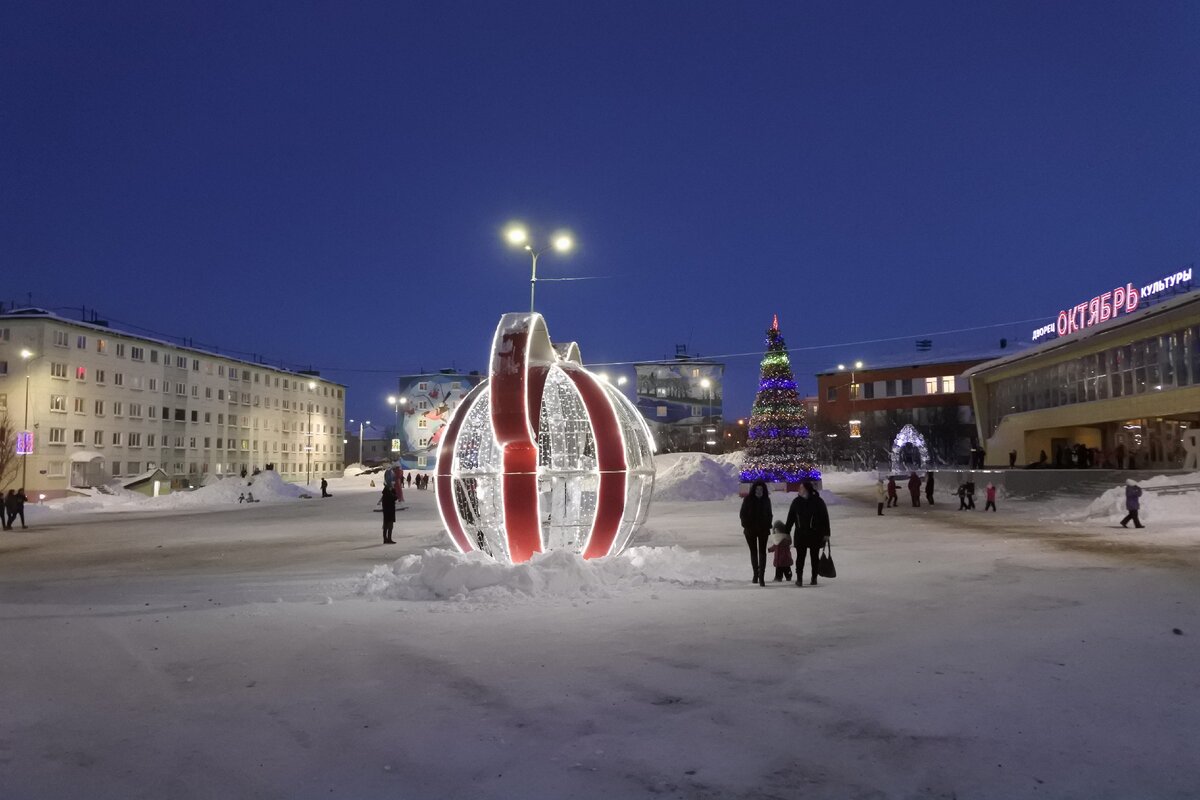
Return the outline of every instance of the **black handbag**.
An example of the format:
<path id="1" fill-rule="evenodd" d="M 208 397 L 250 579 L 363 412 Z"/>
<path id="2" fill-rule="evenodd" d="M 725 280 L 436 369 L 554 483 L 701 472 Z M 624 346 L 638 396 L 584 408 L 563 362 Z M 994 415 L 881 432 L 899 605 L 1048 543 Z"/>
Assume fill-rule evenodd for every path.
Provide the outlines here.
<path id="1" fill-rule="evenodd" d="M 825 549 L 818 558 L 817 573 L 820 577 L 827 578 L 837 578 L 837 573 L 831 552 L 831 547 L 827 541 Z"/>

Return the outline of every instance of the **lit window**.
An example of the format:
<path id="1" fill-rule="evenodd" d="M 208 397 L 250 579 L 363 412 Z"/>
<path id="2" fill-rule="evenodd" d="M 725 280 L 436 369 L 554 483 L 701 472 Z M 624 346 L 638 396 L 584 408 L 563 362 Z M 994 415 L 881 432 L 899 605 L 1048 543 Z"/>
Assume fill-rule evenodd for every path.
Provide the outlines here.
<path id="1" fill-rule="evenodd" d="M 945 376 L 941 378 L 941 391 L 944 393 L 955 393 L 955 376 Z"/>
<path id="2" fill-rule="evenodd" d="M 76 380 L 86 380 L 86 368 L 82 366 L 78 366 L 76 370 Z"/>
<path id="3" fill-rule="evenodd" d="M 936 394 L 939 390 L 939 379 L 935 377 L 925 379 L 925 394 Z"/>

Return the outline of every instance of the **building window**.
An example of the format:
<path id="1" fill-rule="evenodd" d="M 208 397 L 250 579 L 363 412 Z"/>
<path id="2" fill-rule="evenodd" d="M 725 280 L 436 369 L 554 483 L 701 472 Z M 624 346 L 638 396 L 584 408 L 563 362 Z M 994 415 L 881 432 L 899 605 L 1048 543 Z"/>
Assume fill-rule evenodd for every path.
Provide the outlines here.
<path id="1" fill-rule="evenodd" d="M 65 428 L 49 428 L 49 443 L 54 444 L 65 444 Z"/>
<path id="2" fill-rule="evenodd" d="M 911 378 L 901 380 L 901 396 L 911 396 L 913 393 L 913 383 Z"/>
<path id="3" fill-rule="evenodd" d="M 51 362 L 50 367 L 50 372 L 52 377 L 66 379 L 67 375 L 67 366 L 65 363 L 55 362 Z"/>
<path id="4" fill-rule="evenodd" d="M 140 474 L 141 470 L 140 468 L 141 462 L 127 462 L 126 469 L 128 475 L 135 475 Z"/>
<path id="5" fill-rule="evenodd" d="M 76 380 L 82 381 L 86 379 L 86 368 L 82 366 L 78 366 L 76 370 Z"/>
<path id="6" fill-rule="evenodd" d="M 49 461 L 47 467 L 47 472 L 49 477 L 61 477 L 65 476 L 65 461 Z"/>
<path id="7" fill-rule="evenodd" d="M 151 448 L 155 447 L 156 443 L 156 434 L 152 433 L 148 433 L 146 437 L 146 446 Z"/>
<path id="8" fill-rule="evenodd" d="M 660 405 L 656 407 L 656 415 L 660 418 L 666 418 L 668 411 L 668 407 L 664 405 Z"/>
<path id="9" fill-rule="evenodd" d="M 85 413 L 85 398 L 81 397 L 75 397 L 73 400 L 73 409 L 75 413 L 81 414 Z"/>
<path id="10" fill-rule="evenodd" d="M 191 363 L 192 363 L 192 371 L 199 372 L 200 370 L 200 361 L 197 359 L 193 359 Z"/>
<path id="11" fill-rule="evenodd" d="M 49 407 L 51 411 L 55 411 L 66 412 L 66 395 L 50 395 L 50 403 Z"/>
<path id="12" fill-rule="evenodd" d="M 113 432 L 111 442 L 115 446 L 120 446 L 122 443 L 122 433 L 118 431 L 119 432 Z"/>
<path id="13" fill-rule="evenodd" d="M 106 340 L 102 339 L 96 339 L 96 352 L 103 354 L 107 352 L 107 344 Z"/>
<path id="14" fill-rule="evenodd" d="M 65 348 L 69 346 L 68 335 L 65 331 L 54 331 L 54 346 Z"/>
<path id="15" fill-rule="evenodd" d="M 141 433 L 132 432 L 127 435 L 127 445 L 130 447 L 141 447 Z"/>
<path id="16" fill-rule="evenodd" d="M 848 396 L 849 400 L 854 401 L 859 399 L 860 391 L 860 384 L 856 383 L 850 383 L 848 389 L 849 387 L 849 394 Z"/>
<path id="17" fill-rule="evenodd" d="M 835 402 L 838 398 L 838 392 L 837 387 L 827 387 L 827 393 L 826 400 L 830 402 Z"/>
<path id="18" fill-rule="evenodd" d="M 97 416 L 104 416 L 104 400 L 96 400 L 94 403 L 94 414 Z"/>
<path id="19" fill-rule="evenodd" d="M 925 380 L 925 394 L 936 394 L 939 390 L 939 379 L 935 377 L 927 377 Z"/>
<path id="20" fill-rule="evenodd" d="M 104 447 L 104 431 L 98 430 L 94 431 L 93 444 L 97 447 Z"/>
<path id="21" fill-rule="evenodd" d="M 142 405 L 139 403 L 131 403 L 129 407 L 129 416 L 132 418 L 142 418 Z"/>
<path id="22" fill-rule="evenodd" d="M 941 391 L 944 393 L 955 393 L 955 376 L 945 376 L 941 378 Z"/>
<path id="23" fill-rule="evenodd" d="M 112 412 L 114 416 L 123 416 L 123 403 L 119 401 L 113 401 L 113 408 Z"/>
<path id="24" fill-rule="evenodd" d="M 187 369 L 188 363 L 188 359 L 183 356 L 176 356 L 176 367 L 180 369 Z"/>
<path id="25" fill-rule="evenodd" d="M 159 355 L 158 351 L 151 349 L 150 352 L 150 363 L 158 363 L 159 359 Z"/>
<path id="26" fill-rule="evenodd" d="M 117 343 L 115 347 L 115 353 L 117 357 L 122 358 L 126 357 L 126 345 L 123 343 Z"/>
<path id="27" fill-rule="evenodd" d="M 178 408 L 174 410 L 174 421 L 186 422 L 186 408 Z"/>
<path id="28" fill-rule="evenodd" d="M 116 386 L 123 386 L 123 373 L 114 373 L 114 379 L 113 384 Z M 102 372 L 99 374 L 103 374 Z"/>
<path id="29" fill-rule="evenodd" d="M 87 349 L 87 337 L 83 335 L 77 336 L 76 347 L 79 349 Z"/>
<path id="30" fill-rule="evenodd" d="M 131 346 L 130 351 L 130 356 L 132 360 L 139 361 L 144 361 L 144 348 L 136 346 Z"/>
<path id="31" fill-rule="evenodd" d="M 113 461 L 111 467 L 111 474 L 114 478 L 121 475 L 121 461 Z"/>
<path id="32" fill-rule="evenodd" d="M 875 395 L 875 385 L 873 382 L 870 382 L 862 384 L 862 393 L 863 399 L 874 399 Z"/>
<path id="33" fill-rule="evenodd" d="M 84 444 L 84 433 L 85 433 L 83 429 L 73 429 L 73 444 L 82 445 Z"/>

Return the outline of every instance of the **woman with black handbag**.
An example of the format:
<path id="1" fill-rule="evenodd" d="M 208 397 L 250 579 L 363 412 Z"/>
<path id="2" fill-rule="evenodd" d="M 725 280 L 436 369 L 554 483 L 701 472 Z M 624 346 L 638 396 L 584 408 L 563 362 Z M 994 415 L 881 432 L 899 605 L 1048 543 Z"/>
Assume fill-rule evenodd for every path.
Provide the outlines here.
<path id="1" fill-rule="evenodd" d="M 830 530 L 828 511 L 824 501 L 811 481 L 805 480 L 801 485 L 798 495 L 791 506 L 785 527 L 789 533 L 794 525 L 796 529 L 794 540 L 797 551 L 796 564 L 797 586 L 803 586 L 803 570 L 806 550 L 811 564 L 810 586 L 818 585 L 818 564 L 821 548 L 829 542 Z"/>

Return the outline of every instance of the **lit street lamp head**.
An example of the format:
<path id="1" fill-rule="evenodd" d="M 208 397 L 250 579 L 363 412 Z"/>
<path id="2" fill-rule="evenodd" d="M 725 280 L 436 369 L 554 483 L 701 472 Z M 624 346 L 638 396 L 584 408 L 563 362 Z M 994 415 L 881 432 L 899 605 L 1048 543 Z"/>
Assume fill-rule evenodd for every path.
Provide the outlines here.
<path id="1" fill-rule="evenodd" d="M 519 246 L 526 245 L 528 238 L 528 232 L 523 226 L 513 225 L 506 230 L 504 235 L 509 244 L 515 246 Z"/>
<path id="2" fill-rule="evenodd" d="M 398 401 L 395 396 L 387 396 L 387 403 L 390 405 L 396 405 Z"/>
<path id="3" fill-rule="evenodd" d="M 572 237 L 568 234 L 564 233 L 558 233 L 553 240 L 553 246 L 558 252 L 563 253 L 570 251 L 574 245 Z"/>
<path id="4" fill-rule="evenodd" d="M 854 365 L 856 369 L 862 369 L 863 367 L 863 362 L 861 361 L 856 361 Z"/>

